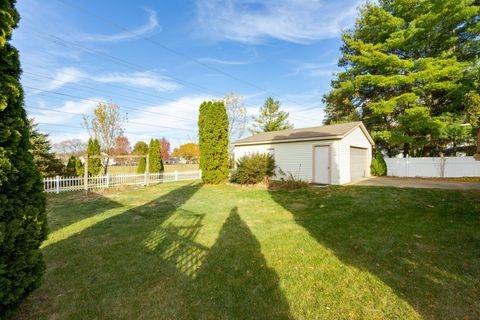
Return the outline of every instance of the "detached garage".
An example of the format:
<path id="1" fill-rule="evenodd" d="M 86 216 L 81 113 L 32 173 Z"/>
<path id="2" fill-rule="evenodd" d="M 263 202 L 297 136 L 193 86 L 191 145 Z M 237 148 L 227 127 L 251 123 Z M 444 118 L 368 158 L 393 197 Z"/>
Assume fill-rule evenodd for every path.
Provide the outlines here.
<path id="1" fill-rule="evenodd" d="M 332 125 L 261 133 L 234 142 L 234 149 L 235 161 L 246 155 L 257 153 L 269 153 L 273 155 L 279 172 L 282 171 L 287 174 L 291 173 L 295 178 L 319 184 L 343 184 L 358 180 L 370 175 L 370 168 L 373 140 L 361 122 L 353 122 Z M 276 178 L 281 178 L 278 173 Z"/>

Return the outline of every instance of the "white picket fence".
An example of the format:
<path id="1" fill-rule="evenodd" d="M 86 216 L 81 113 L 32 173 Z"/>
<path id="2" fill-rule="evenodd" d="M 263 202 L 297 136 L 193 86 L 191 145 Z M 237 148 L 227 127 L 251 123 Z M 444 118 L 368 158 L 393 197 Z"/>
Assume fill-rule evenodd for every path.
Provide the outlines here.
<path id="1" fill-rule="evenodd" d="M 414 158 L 409 157 L 405 158 L 384 158 L 387 165 L 387 176 L 410 177 L 480 177 L 480 161 L 476 161 L 473 157 L 430 157 Z"/>
<path id="2" fill-rule="evenodd" d="M 162 173 L 128 174 L 123 174 L 91 176 L 86 179 L 83 177 L 63 177 L 59 176 L 50 178 L 44 178 L 44 191 L 48 193 L 55 193 L 93 189 L 104 189 L 126 185 L 139 185 L 146 186 L 152 184 L 180 181 L 193 180 L 201 179 L 201 170 L 197 170 L 195 171 L 191 171 Z"/>

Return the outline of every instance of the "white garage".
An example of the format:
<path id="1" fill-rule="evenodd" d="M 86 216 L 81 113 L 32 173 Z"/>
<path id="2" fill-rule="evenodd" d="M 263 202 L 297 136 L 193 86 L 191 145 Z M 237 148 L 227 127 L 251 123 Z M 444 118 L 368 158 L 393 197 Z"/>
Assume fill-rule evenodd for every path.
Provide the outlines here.
<path id="1" fill-rule="evenodd" d="M 370 175 L 370 168 L 373 140 L 364 126 L 361 122 L 353 122 L 339 124 L 261 133 L 234 142 L 234 149 L 235 161 L 243 156 L 256 153 L 269 153 L 274 156 L 277 167 L 277 179 L 282 178 L 281 172 L 287 174 L 292 174 L 295 178 L 318 184 L 343 184 L 358 180 Z"/>

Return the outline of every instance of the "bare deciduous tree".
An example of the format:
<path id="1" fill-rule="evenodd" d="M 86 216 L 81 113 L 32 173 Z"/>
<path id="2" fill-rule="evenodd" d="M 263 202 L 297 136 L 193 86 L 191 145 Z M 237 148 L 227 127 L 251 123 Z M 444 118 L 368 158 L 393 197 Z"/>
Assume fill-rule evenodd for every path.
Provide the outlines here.
<path id="1" fill-rule="evenodd" d="M 103 152 L 107 153 L 107 156 L 103 164 L 104 166 L 104 172 L 106 175 L 109 162 L 109 154 L 116 143 L 116 139 L 124 133 L 125 125 L 127 121 L 127 115 L 123 116 L 120 113 L 120 107 L 113 103 L 99 103 L 97 107 L 95 108 L 93 117 L 91 119 L 84 114 L 83 125 L 88 131 L 90 136 L 99 140 Z"/>
<path id="2" fill-rule="evenodd" d="M 60 153 L 70 156 L 74 156 L 77 157 L 84 153 L 86 149 L 86 143 L 82 141 L 79 139 L 70 139 L 68 140 L 64 140 L 60 142 L 53 145 L 53 150 Z"/>
<path id="3" fill-rule="evenodd" d="M 247 120 L 247 114 L 246 109 L 243 102 L 243 98 L 234 92 L 230 92 L 225 95 L 224 99 L 224 103 L 226 108 L 229 121 L 229 152 L 232 153 L 232 142 L 240 138 L 243 134 L 246 128 Z"/>

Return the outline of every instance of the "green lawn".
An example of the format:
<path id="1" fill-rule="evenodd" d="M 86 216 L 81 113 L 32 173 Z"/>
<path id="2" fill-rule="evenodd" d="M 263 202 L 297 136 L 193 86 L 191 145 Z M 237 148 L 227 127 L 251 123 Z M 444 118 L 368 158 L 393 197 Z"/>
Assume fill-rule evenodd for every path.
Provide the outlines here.
<path id="1" fill-rule="evenodd" d="M 360 319 L 480 319 L 480 192 L 355 186 L 318 188 L 292 192 L 222 186 L 206 186 L 196 183 L 175 183 L 122 192 L 85 196 L 81 192 L 49 196 L 50 237 L 42 246 L 48 268 L 42 285 L 21 307 L 17 319 Z"/>
<path id="2" fill-rule="evenodd" d="M 197 164 L 165 164 L 164 167 L 165 172 L 184 171 L 194 171 L 199 169 L 199 165 Z M 137 169 L 137 166 L 109 166 L 108 169 L 109 174 L 128 174 L 130 173 L 135 174 Z"/>

